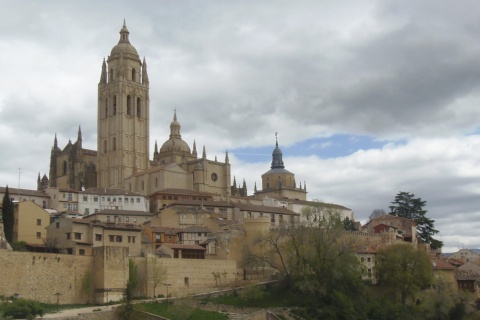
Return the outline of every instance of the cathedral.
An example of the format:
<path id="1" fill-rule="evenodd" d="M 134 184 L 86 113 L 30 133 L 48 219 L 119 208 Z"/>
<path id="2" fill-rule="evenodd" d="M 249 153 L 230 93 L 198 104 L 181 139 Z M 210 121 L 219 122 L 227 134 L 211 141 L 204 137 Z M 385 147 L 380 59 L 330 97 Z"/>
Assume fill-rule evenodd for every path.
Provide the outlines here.
<path id="1" fill-rule="evenodd" d="M 141 60 L 135 48 L 130 42 L 128 29 L 124 21 L 118 44 L 113 47 L 108 58 L 103 60 L 98 88 L 97 115 L 97 151 L 83 148 L 81 128 L 79 126 L 77 141 L 73 143 L 70 140 L 64 149 L 59 148 L 56 135 L 51 152 L 49 177 L 38 178 L 37 185 L 40 190 L 48 186 L 82 190 L 93 187 L 125 189 L 147 195 L 169 188 L 207 192 L 228 198 L 232 196 L 247 197 L 246 182 L 237 188 L 236 179 L 230 186 L 231 174 L 228 151 L 222 161 L 207 159 L 205 145 L 199 155 L 194 140 L 192 148 L 181 138 L 181 126 L 175 110 L 170 127 L 170 136 L 159 149 L 156 141 L 152 160 L 150 160 L 149 142 L 149 81 L 145 59 Z M 284 169 L 282 157 L 277 141 L 272 157 L 272 168 L 262 176 L 262 190 L 255 189 L 255 197 L 274 196 L 306 199 L 306 188 L 296 187 L 294 174 Z"/>

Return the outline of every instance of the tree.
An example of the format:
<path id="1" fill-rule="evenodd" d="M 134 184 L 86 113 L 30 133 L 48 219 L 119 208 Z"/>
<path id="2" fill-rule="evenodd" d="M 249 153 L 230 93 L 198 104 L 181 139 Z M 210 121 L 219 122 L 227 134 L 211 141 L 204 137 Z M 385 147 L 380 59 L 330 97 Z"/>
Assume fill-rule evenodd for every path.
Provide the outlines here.
<path id="1" fill-rule="evenodd" d="M 345 217 L 345 219 L 343 221 L 343 225 L 345 230 L 348 231 L 357 231 L 356 227 L 355 226 L 355 222 L 354 220 L 349 218 L 350 217 Z"/>
<path id="2" fill-rule="evenodd" d="M 373 210 L 369 217 L 369 220 L 372 220 L 376 218 L 386 214 L 386 211 L 383 209 L 378 209 L 378 208 Z"/>
<path id="3" fill-rule="evenodd" d="M 404 192 L 399 192 L 392 203 L 392 206 L 389 207 L 391 211 L 390 214 L 396 216 L 409 219 L 413 219 L 416 223 L 417 227 L 417 231 L 421 240 L 425 243 L 428 243 L 433 250 L 443 247 L 443 242 L 432 237 L 440 231 L 434 229 L 434 224 L 435 220 L 426 217 L 427 210 L 423 209 L 426 204 L 427 203 L 420 198 L 415 198 L 414 193 Z"/>
<path id="4" fill-rule="evenodd" d="M 14 220 L 14 206 L 10 196 L 9 195 L 9 189 L 7 185 L 6 190 L 6 191 L 3 198 L 2 205 L 2 211 L 4 230 L 5 237 L 7 241 L 11 244 L 12 244 L 13 240 Z"/>
<path id="5" fill-rule="evenodd" d="M 153 294 L 155 298 L 156 296 L 156 289 L 158 285 L 167 280 L 167 268 L 163 263 L 159 262 L 157 258 L 153 256 L 153 257 L 150 258 L 152 263 L 152 270 L 153 290 Z"/>
<path id="6" fill-rule="evenodd" d="M 116 309 L 115 314 L 116 319 L 123 320 L 129 320 L 136 319 L 139 317 L 134 313 L 134 309 L 132 303 L 133 298 L 134 294 L 134 291 L 138 285 L 138 271 L 137 267 L 134 262 L 133 259 L 129 259 L 129 277 L 127 282 L 125 291 L 124 295 L 125 303 L 121 306 Z"/>
<path id="7" fill-rule="evenodd" d="M 431 283 L 432 277 L 432 269 L 431 264 L 426 252 L 414 248 L 411 244 L 402 243 L 392 245 L 378 252 L 377 258 L 378 263 L 377 268 L 377 274 L 379 283 L 384 285 L 400 297 L 402 304 L 405 304 L 408 297 L 414 297 L 415 293 L 427 285 Z"/>

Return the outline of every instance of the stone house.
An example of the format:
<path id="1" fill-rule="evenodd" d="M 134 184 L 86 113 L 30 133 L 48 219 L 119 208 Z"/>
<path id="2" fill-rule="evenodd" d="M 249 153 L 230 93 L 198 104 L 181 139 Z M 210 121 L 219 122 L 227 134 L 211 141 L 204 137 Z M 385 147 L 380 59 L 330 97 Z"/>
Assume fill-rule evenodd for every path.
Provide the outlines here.
<path id="1" fill-rule="evenodd" d="M 42 207 L 43 209 L 47 209 L 51 207 L 50 204 L 50 196 L 44 192 L 35 190 L 23 189 L 12 188 L 8 187 L 11 200 L 17 202 L 30 201 L 35 203 Z M 3 199 L 6 191 L 6 187 L 0 187 L 0 199 Z"/>
<path id="2" fill-rule="evenodd" d="M 73 211 L 78 212 L 78 191 L 70 188 L 56 187 L 47 187 L 46 192 L 50 197 L 50 204 L 51 204 L 50 208 L 55 210 L 59 212 L 69 210 Z"/>
<path id="3" fill-rule="evenodd" d="M 96 221 L 91 221 L 83 219 L 73 219 L 62 217 L 47 227 L 47 236 L 50 241 L 55 244 L 61 253 L 77 255 L 92 255 L 92 248 L 104 246 L 117 247 L 127 247 L 129 251 L 129 256 L 141 256 L 142 249 L 141 236 L 141 227 L 137 225 L 122 223 L 108 223 Z"/>
<path id="4" fill-rule="evenodd" d="M 379 217 L 372 219 L 362 226 L 362 231 L 370 233 L 377 233 L 390 232 L 393 230 L 406 242 L 410 242 L 416 247 L 418 243 L 416 231 L 416 224 L 414 220 L 399 217 L 387 214 L 386 214 Z"/>
<path id="5" fill-rule="evenodd" d="M 185 189 L 167 188 L 156 192 L 149 195 L 150 207 L 151 212 L 157 212 L 161 209 L 175 202 L 186 200 L 191 200 L 198 201 L 196 200 L 205 201 L 213 201 L 213 197 L 211 193 L 197 191 Z"/>
<path id="6" fill-rule="evenodd" d="M 180 244 L 164 243 L 156 250 L 156 254 L 165 257 L 173 258 L 178 259 L 205 259 L 205 253 L 206 249 L 202 246 L 189 244 Z"/>
<path id="7" fill-rule="evenodd" d="M 460 250 L 450 255 L 449 258 L 455 259 L 464 262 L 462 263 L 471 262 L 477 263 L 480 262 L 480 255 L 474 252 L 467 249 L 460 249 Z"/>
<path id="8" fill-rule="evenodd" d="M 112 223 L 124 223 L 140 225 L 150 221 L 153 216 L 150 212 L 146 211 L 120 210 L 107 209 L 103 210 L 89 215 L 83 218 L 90 221 L 97 220 L 101 222 Z"/>
<path id="9" fill-rule="evenodd" d="M 50 214 L 44 209 L 32 201 L 24 201 L 22 202 L 14 203 L 14 222 L 13 241 L 23 241 L 30 245 L 44 245 L 47 237 L 45 228 L 50 224 Z"/>

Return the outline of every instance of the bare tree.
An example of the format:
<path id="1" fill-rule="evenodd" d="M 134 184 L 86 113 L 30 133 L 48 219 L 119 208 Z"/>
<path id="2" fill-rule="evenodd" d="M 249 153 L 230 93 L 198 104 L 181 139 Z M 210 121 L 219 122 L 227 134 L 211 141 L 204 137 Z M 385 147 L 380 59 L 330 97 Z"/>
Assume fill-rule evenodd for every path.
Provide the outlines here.
<path id="1" fill-rule="evenodd" d="M 155 298 L 156 296 L 156 289 L 159 285 L 167 280 L 168 273 L 168 269 L 167 268 L 162 262 L 158 261 L 160 259 L 154 256 L 153 255 L 150 259 L 150 260 L 152 267 L 152 274 L 151 272 L 153 283 L 153 294 Z"/>

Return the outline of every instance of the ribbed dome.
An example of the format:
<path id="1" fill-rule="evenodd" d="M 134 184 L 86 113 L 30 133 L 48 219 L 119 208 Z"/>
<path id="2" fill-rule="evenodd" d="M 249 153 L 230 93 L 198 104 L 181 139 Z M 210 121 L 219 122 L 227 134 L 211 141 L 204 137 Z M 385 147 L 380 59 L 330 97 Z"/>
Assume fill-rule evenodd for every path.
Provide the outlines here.
<path id="1" fill-rule="evenodd" d="M 119 33 L 120 33 L 120 39 L 118 44 L 112 48 L 110 56 L 114 56 L 118 54 L 123 53 L 134 55 L 138 57 L 138 53 L 136 49 L 130 44 L 129 39 L 129 33 L 124 20 L 124 24 L 122 28 Z"/>
<path id="2" fill-rule="evenodd" d="M 170 125 L 170 138 L 162 146 L 159 153 L 172 152 L 170 151 L 179 152 L 188 152 L 190 155 L 190 148 L 186 142 L 181 139 L 180 130 L 181 127 L 179 122 L 177 120 L 176 112 L 175 110 L 173 120 Z"/>

